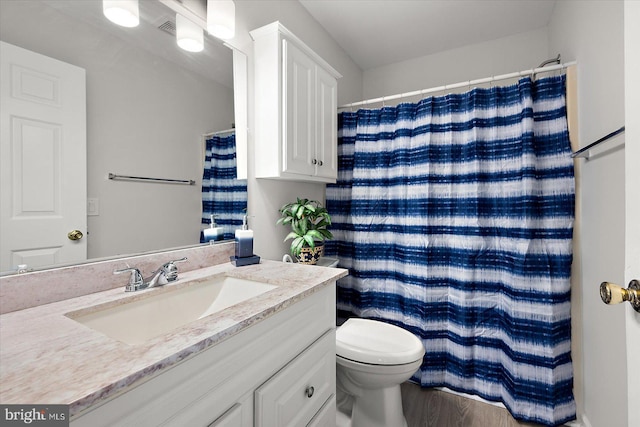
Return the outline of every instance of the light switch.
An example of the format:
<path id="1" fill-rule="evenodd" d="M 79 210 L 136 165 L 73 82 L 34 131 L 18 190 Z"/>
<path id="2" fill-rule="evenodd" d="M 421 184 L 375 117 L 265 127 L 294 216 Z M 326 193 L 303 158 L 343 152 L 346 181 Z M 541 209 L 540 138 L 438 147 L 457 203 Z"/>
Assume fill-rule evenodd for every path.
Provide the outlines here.
<path id="1" fill-rule="evenodd" d="M 87 216 L 98 216 L 99 214 L 99 199 L 97 198 L 87 198 Z"/>

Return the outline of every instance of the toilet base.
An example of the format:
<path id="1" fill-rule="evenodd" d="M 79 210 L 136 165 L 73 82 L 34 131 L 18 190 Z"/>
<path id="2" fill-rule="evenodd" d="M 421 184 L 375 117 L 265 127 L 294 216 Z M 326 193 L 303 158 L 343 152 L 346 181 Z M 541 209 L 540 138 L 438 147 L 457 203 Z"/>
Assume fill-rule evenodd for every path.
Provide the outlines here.
<path id="1" fill-rule="evenodd" d="M 348 396 L 352 402 L 352 407 L 348 408 L 343 405 L 338 406 L 336 421 L 336 427 L 407 427 L 407 423 L 403 413 L 400 386 L 396 385 L 379 389 L 362 389 L 359 397 Z M 344 395 L 345 391 L 338 388 L 337 393 L 337 400 L 345 402 Z"/>

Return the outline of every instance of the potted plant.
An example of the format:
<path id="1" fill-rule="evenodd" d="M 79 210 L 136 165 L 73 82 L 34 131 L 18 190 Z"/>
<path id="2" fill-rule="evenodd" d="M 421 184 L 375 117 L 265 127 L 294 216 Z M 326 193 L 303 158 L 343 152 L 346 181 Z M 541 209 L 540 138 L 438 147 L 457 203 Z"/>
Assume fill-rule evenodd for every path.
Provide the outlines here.
<path id="1" fill-rule="evenodd" d="M 325 207 L 324 207 L 317 201 L 297 198 L 296 202 L 285 204 L 279 211 L 281 215 L 276 224 L 291 225 L 291 232 L 285 237 L 284 241 L 292 239 L 290 250 L 292 255 L 296 257 L 300 263 L 307 264 L 316 264 L 317 260 L 322 256 L 324 248 L 324 241 L 333 237 L 331 232 L 327 228 L 331 223 L 330 215 Z"/>

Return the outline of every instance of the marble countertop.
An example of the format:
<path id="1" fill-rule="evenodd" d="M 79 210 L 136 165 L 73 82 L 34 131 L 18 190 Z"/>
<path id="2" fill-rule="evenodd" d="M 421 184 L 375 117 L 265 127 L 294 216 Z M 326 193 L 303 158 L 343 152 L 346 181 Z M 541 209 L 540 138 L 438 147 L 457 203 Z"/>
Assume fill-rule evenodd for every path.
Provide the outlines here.
<path id="1" fill-rule="evenodd" d="M 135 385 L 190 356 L 216 344 L 271 315 L 293 304 L 347 274 L 347 270 L 284 263 L 263 260 L 260 264 L 237 268 L 227 263 L 182 273 L 177 281 L 159 288 L 127 293 L 121 287 L 0 315 L 0 402 L 4 404 L 69 404 L 72 416 L 95 404 L 126 391 Z M 183 286 L 187 282 L 218 274 L 277 285 L 275 289 L 137 345 L 130 345 L 108 337 L 69 318 L 64 314 L 109 302 L 125 302 L 133 298 L 141 298 L 145 293 L 166 292 L 173 286 Z"/>

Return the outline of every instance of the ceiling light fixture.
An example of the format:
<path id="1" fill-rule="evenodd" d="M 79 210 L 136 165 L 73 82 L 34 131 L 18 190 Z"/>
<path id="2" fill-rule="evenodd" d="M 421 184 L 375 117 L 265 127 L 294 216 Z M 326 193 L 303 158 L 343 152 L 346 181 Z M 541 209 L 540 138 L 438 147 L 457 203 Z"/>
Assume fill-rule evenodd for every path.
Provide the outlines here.
<path id="1" fill-rule="evenodd" d="M 103 0 L 103 13 L 109 20 L 118 25 L 126 27 L 135 27 L 139 25 L 139 13 L 138 0 Z"/>
<path id="2" fill-rule="evenodd" d="M 176 14 L 176 35 L 178 47 L 190 52 L 199 52 L 204 49 L 203 30 L 200 26 L 187 18 L 179 14 Z"/>
<path id="3" fill-rule="evenodd" d="M 207 0 L 207 29 L 208 33 L 218 38 L 227 40 L 233 38 L 235 35 L 235 4 L 233 0 Z"/>

